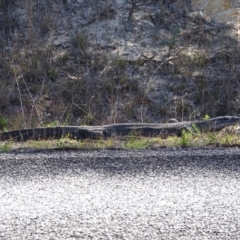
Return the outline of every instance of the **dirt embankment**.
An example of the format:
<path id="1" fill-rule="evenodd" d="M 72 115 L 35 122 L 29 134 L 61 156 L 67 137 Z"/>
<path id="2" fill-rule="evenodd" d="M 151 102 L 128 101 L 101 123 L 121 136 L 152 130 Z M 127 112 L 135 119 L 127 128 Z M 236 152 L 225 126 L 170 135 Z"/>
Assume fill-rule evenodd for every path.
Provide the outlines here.
<path id="1" fill-rule="evenodd" d="M 164 122 L 173 117 L 183 120 L 201 119 L 207 114 L 211 117 L 222 115 L 239 115 L 240 95 L 238 79 L 240 79 L 239 32 L 238 20 L 239 14 L 239 1 L 187 1 L 179 0 L 167 5 L 154 0 L 144 1 L 107 0 L 37 1 L 16 1 L 8 0 L 0 3 L 0 85 L 0 128 L 14 129 L 18 128 L 63 125 L 89 125 L 110 124 L 120 122 Z"/>

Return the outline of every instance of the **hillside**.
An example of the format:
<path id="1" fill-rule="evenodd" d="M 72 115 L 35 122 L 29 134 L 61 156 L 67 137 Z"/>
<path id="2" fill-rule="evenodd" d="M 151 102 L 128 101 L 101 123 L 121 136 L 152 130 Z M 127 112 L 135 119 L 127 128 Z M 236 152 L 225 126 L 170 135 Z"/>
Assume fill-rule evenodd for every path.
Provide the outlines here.
<path id="1" fill-rule="evenodd" d="M 0 5 L 0 128 L 14 129 L 19 128 L 60 125 L 95 125 L 125 122 L 167 122 L 171 117 L 180 120 L 192 120 L 201 119 L 205 116 L 240 115 L 240 46 L 239 42 L 240 16 L 240 0 L 234 0 L 174 0 L 170 1 L 146 0 L 40 0 L 36 1 L 26 0 L 3 0 Z"/>

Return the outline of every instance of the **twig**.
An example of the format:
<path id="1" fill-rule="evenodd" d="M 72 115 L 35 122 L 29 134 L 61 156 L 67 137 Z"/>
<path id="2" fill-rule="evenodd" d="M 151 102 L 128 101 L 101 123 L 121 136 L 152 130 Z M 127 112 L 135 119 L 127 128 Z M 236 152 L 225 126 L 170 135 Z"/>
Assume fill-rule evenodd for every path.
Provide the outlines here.
<path id="1" fill-rule="evenodd" d="M 78 108 L 89 116 L 101 125 L 102 125 L 102 123 L 89 113 L 82 108 L 80 106 L 73 102 L 73 106 L 74 105 Z"/>
<path id="2" fill-rule="evenodd" d="M 16 82 L 19 95 L 19 97 L 21 108 L 23 118 L 24 126 L 25 127 L 26 127 L 25 116 L 23 108 L 22 97 L 21 98 L 21 93 L 18 80 L 16 75 L 15 71 L 13 71 L 14 73 L 15 80 Z M 8 41 L 10 48 L 11 56 L 12 60 L 12 64 L 14 64 L 15 61 L 16 63 L 16 59 L 15 59 L 12 51 L 12 47 L 10 41 Z"/>

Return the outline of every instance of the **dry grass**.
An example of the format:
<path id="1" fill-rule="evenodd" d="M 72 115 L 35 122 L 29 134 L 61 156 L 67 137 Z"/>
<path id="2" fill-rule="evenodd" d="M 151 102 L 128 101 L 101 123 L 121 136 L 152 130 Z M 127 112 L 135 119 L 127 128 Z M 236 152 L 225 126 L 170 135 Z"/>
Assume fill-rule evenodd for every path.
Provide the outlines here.
<path id="1" fill-rule="evenodd" d="M 0 152 L 21 151 L 49 150 L 82 150 L 86 149 L 90 150 L 101 149 L 145 149 L 149 148 L 154 149 L 170 147 L 182 147 L 186 148 L 191 147 L 205 147 L 203 146 L 227 147 L 240 146 L 240 138 L 239 134 L 233 133 L 216 132 L 214 133 L 201 133 L 199 132 L 195 134 L 187 132 L 183 132 L 181 137 L 174 136 L 168 137 L 165 139 L 158 137 L 153 137 L 149 138 L 140 136 L 136 134 L 134 134 L 124 137 L 113 137 L 108 139 L 92 140 L 91 139 L 78 141 L 70 139 L 66 137 L 58 140 L 48 140 L 34 141 L 32 140 L 25 142 L 18 143 L 9 141 L 7 142 L 1 142 L 0 148 Z"/>

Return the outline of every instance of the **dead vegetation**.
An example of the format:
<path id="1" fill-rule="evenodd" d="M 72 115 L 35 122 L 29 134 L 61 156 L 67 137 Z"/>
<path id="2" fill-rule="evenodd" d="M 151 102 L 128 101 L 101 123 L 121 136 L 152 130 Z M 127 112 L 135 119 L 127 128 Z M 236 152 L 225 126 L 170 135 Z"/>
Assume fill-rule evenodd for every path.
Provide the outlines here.
<path id="1" fill-rule="evenodd" d="M 16 1 L 6 0 L 0 2 L 0 106 L 2 123 L 0 129 L 11 129 L 42 126 L 52 123 L 62 125 L 95 125 L 122 122 L 153 122 L 166 121 L 172 117 L 185 120 L 203 118 L 207 113 L 212 117 L 222 115 L 239 115 L 240 92 L 239 88 L 240 70 L 239 40 L 232 25 L 217 23 L 201 12 L 191 12 L 190 7 L 182 4 L 186 1 L 173 1 L 170 5 L 160 1 L 123 1 L 124 5 L 118 5 L 113 1 L 74 1 L 70 2 L 57 0 L 53 1 Z M 135 43 L 139 48 L 132 47 Z"/>

